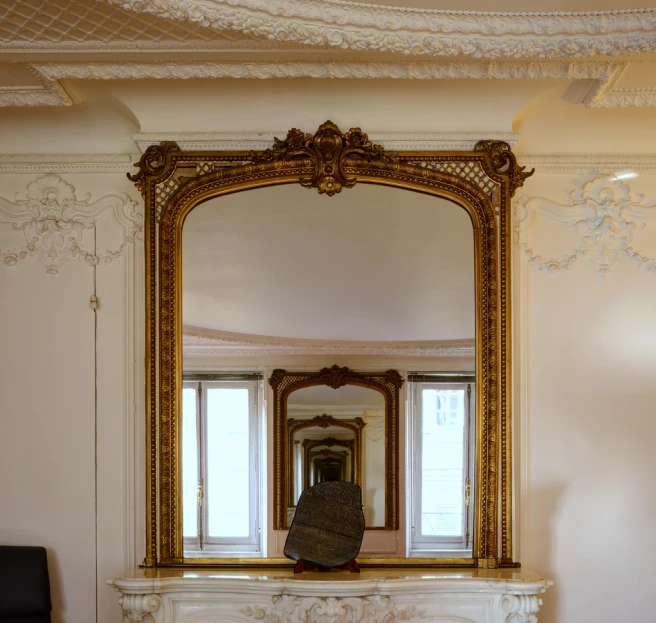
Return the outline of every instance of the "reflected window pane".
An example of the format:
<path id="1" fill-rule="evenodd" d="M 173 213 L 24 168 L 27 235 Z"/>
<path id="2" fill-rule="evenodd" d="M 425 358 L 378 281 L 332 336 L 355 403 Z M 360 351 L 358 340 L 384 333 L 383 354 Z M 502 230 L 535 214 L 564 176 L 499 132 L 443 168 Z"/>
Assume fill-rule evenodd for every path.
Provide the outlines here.
<path id="1" fill-rule="evenodd" d="M 210 388 L 207 393 L 207 481 L 206 486 L 208 510 L 208 537 L 249 537 L 250 500 L 249 483 L 249 393 L 247 389 Z"/>
<path id="2" fill-rule="evenodd" d="M 425 536 L 462 536 L 464 524 L 464 502 L 463 495 L 465 471 L 464 456 L 465 426 L 465 389 L 454 390 L 424 389 L 422 397 L 421 431 L 422 439 L 421 474 L 421 534 Z"/>
<path id="3" fill-rule="evenodd" d="M 183 537 L 198 537 L 198 494 L 199 476 L 197 417 L 197 400 L 198 394 L 196 388 L 187 387 L 182 390 L 182 465 L 183 509 Z"/>

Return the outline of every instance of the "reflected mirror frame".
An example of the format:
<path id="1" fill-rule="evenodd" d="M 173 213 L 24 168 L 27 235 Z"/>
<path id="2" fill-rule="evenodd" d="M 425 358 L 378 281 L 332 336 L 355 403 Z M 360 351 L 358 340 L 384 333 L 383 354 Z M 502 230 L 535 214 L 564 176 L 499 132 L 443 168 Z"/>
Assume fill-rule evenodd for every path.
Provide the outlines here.
<path id="1" fill-rule="evenodd" d="M 359 417 L 351 419 L 338 419 L 326 414 L 322 414 L 309 419 L 288 418 L 282 422 L 287 431 L 287 440 L 286 451 L 288 458 L 287 463 L 286 480 L 287 502 L 288 506 L 296 506 L 294 498 L 293 479 L 297 477 L 294 467 L 294 456 L 291 450 L 294 442 L 294 434 L 306 428 L 320 427 L 325 429 L 330 426 L 341 427 L 354 433 L 354 440 L 334 439 L 333 445 L 342 445 L 351 449 L 351 482 L 362 486 L 362 433 L 365 423 L 363 419 Z M 304 450 L 309 452 L 312 446 L 324 442 L 327 438 L 314 440 L 308 445 L 308 439 L 303 442 Z M 304 472 L 302 482 L 307 487 L 309 481 Z M 275 482 L 273 490 L 277 490 Z"/>
<path id="2" fill-rule="evenodd" d="M 336 389 L 348 385 L 355 385 L 378 391 L 383 395 L 385 403 L 385 523 L 382 529 L 391 530 L 399 530 L 399 503 L 398 499 L 399 457 L 398 447 L 399 413 L 399 393 L 404 381 L 398 371 L 390 369 L 386 372 L 364 373 L 356 372 L 348 368 L 335 365 L 314 372 L 288 372 L 282 369 L 275 369 L 268 380 L 273 392 L 273 477 L 274 487 L 273 514 L 274 530 L 287 530 L 287 502 L 289 498 L 290 483 L 286 476 L 291 454 L 288 447 L 287 414 L 287 403 L 289 395 L 300 389 L 317 386 L 328 386 Z M 358 435 L 362 427 L 353 426 L 353 431 Z"/>
<path id="3" fill-rule="evenodd" d="M 185 151 L 172 141 L 150 146 L 136 165 L 138 172 L 128 176 L 145 199 L 144 236 L 146 304 L 145 325 L 146 379 L 146 567 L 191 564 L 270 566 L 289 562 L 281 559 L 208 560 L 184 559 L 181 508 L 180 410 L 182 322 L 181 315 L 181 234 L 185 215 L 198 204 L 221 195 L 279 184 L 297 183 L 331 196 L 358 183 L 387 185 L 446 198 L 463 207 L 473 220 L 475 251 L 476 313 L 476 375 L 479 389 L 477 402 L 476 489 L 473 559 L 362 559 L 362 564 L 425 566 L 514 566 L 512 535 L 511 344 L 511 198 L 533 172 L 520 167 L 507 142 L 482 139 L 471 151 L 412 151 L 390 152 L 375 144 L 358 127 L 343 133 L 329 120 L 312 135 L 293 128 L 284 140 L 276 140 L 271 149 L 257 152 L 208 150 Z"/>

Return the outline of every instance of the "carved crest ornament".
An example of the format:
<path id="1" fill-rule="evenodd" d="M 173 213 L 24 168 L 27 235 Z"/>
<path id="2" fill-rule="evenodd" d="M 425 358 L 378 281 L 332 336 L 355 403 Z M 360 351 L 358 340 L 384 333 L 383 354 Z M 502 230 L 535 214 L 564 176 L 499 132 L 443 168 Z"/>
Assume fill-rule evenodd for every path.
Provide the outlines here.
<path id="1" fill-rule="evenodd" d="M 480 141 L 472 151 L 388 151 L 372 142 L 359 127 L 344 132 L 328 120 L 313 135 L 294 128 L 264 151 L 188 151 L 169 141 L 148 147 L 137 165 L 139 171 L 130 177 L 144 197 L 147 300 L 146 320 L 147 378 L 147 494 L 148 500 L 146 565 L 155 566 L 192 563 L 184 558 L 181 528 L 180 438 L 178 396 L 182 383 L 180 346 L 182 342 L 180 232 L 185 216 L 199 203 L 225 194 L 278 184 L 297 184 L 331 197 L 359 183 L 386 185 L 445 198 L 462 206 L 470 215 L 475 233 L 477 322 L 476 337 L 478 398 L 476 408 L 478 439 L 474 512 L 475 528 L 473 559 L 464 559 L 459 563 L 486 567 L 512 564 L 512 457 L 509 385 L 510 371 L 510 264 L 511 236 L 510 199 L 532 172 L 519 165 L 508 144 L 497 141 Z M 335 366 L 320 371 L 311 381 L 283 371 L 271 375 L 280 397 L 290 388 L 282 385 L 291 380 L 339 387 L 360 373 Z M 385 436 L 395 441 L 398 394 L 402 379 L 389 373 L 376 374 L 392 411 L 385 418 Z M 398 470 L 390 466 L 386 529 L 398 528 Z M 282 483 L 285 464 L 283 441 L 274 443 L 273 458 L 274 482 Z M 283 484 L 279 486 L 274 517 L 282 528 L 285 518 Z M 280 425 L 283 411 L 282 403 L 275 405 L 274 429 Z M 211 564 L 230 564 L 230 559 L 216 560 Z M 387 463 L 397 462 L 396 448 Z M 445 564 L 437 559 L 422 564 Z"/>

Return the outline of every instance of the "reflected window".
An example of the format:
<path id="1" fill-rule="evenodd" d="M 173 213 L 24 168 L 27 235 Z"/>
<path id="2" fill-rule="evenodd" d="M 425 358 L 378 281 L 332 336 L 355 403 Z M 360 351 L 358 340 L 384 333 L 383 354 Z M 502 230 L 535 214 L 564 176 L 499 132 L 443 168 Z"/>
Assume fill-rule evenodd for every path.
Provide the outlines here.
<path id="1" fill-rule="evenodd" d="M 265 489 L 261 485 L 260 443 L 261 379 L 237 380 L 208 380 L 201 377 L 192 381 L 188 376 L 183 384 L 182 416 L 183 528 L 186 556 L 203 555 L 238 557 L 247 556 L 261 556 L 261 503 L 259 492 Z"/>
<path id="2" fill-rule="evenodd" d="M 442 551 L 447 555 L 463 555 L 462 551 L 471 549 L 472 522 L 471 503 L 472 497 L 473 467 L 474 383 L 454 383 L 452 377 L 441 381 L 438 375 L 435 381 L 411 383 L 412 444 L 413 450 L 411 529 L 411 550 L 413 554 L 437 556 Z"/>

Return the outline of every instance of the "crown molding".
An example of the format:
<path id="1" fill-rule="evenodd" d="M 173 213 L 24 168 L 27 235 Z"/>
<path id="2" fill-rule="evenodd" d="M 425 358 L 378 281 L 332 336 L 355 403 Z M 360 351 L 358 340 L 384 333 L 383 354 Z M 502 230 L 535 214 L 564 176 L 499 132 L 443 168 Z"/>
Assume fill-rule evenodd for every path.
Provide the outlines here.
<path id="1" fill-rule="evenodd" d="M 237 61 L 170 62 L 31 62 L 28 67 L 41 83 L 41 87 L 0 88 L 0 106 L 71 106 L 73 101 L 61 82 L 67 80 L 135 80 L 152 79 L 175 80 L 232 78 L 237 79 L 309 78 L 318 79 L 402 79 L 436 80 L 447 79 L 519 80 L 540 79 L 589 80 L 595 81 L 581 102 L 588 107 L 656 106 L 656 89 L 613 88 L 628 66 L 627 62 L 523 61 L 397 62 L 343 61 L 256 62 Z"/>
<path id="2" fill-rule="evenodd" d="M 578 173 L 601 172 L 613 174 L 626 169 L 639 173 L 656 173 L 656 155 L 652 156 L 599 155 L 542 155 L 524 156 L 518 155 L 517 159 L 522 166 L 535 167 L 538 173 Z"/>
<path id="3" fill-rule="evenodd" d="M 140 156 L 129 154 L 0 154 L 0 173 L 53 173 L 57 174 L 94 173 L 119 173 L 123 174 L 132 171 L 133 163 Z"/>
<path id="4" fill-rule="evenodd" d="M 183 347 L 185 356 L 208 356 L 212 355 L 225 356 L 316 355 L 354 355 L 377 356 L 383 355 L 425 357 L 438 356 L 442 357 L 459 356 L 467 357 L 474 356 L 474 340 L 416 341 L 356 341 L 285 338 L 228 332 L 185 325 L 183 329 Z"/>
<path id="5" fill-rule="evenodd" d="M 135 162 L 140 158 L 139 154 L 0 154 L 0 173 L 17 174 L 78 174 L 113 173 L 124 174 L 132 171 Z M 622 170 L 651 174 L 656 173 L 656 155 L 635 156 L 619 155 L 518 155 L 518 161 L 522 166 L 535 167 L 539 173 L 580 173 L 597 172 L 616 173 Z M 258 132 L 253 133 L 139 133 L 134 135 L 134 140 L 143 152 L 151 144 L 172 140 L 186 150 L 262 150 L 270 147 L 275 136 L 285 132 Z M 397 133 L 371 134 L 372 139 L 390 150 L 467 150 L 472 148 L 472 143 L 483 137 L 506 141 L 513 147 L 519 142 L 519 135 L 515 133 L 491 133 L 481 132 L 480 134 L 460 133 L 417 133 L 405 134 Z"/>
<path id="6" fill-rule="evenodd" d="M 329 48 L 395 52 L 409 55 L 464 56 L 483 58 L 572 58 L 596 55 L 626 55 L 656 50 L 656 9 L 651 8 L 610 11 L 543 13 L 499 13 L 398 8 L 335 0 L 216 0 L 210 3 L 200 0 L 105 0 L 109 4 L 140 13 L 146 13 L 179 22 L 201 23 L 218 31 L 234 31 L 262 38 Z"/>
<path id="7" fill-rule="evenodd" d="M 270 148 L 276 137 L 285 136 L 286 131 L 272 132 L 209 133 L 138 133 L 132 136 L 142 153 L 151 145 L 166 141 L 176 142 L 183 150 L 264 150 Z M 419 151 L 428 150 L 442 150 L 465 151 L 473 150 L 476 143 L 484 139 L 507 142 L 513 148 L 519 143 L 519 134 L 507 132 L 450 133 L 446 132 L 401 133 L 391 132 L 389 133 L 368 133 L 371 140 L 389 150 Z"/>

